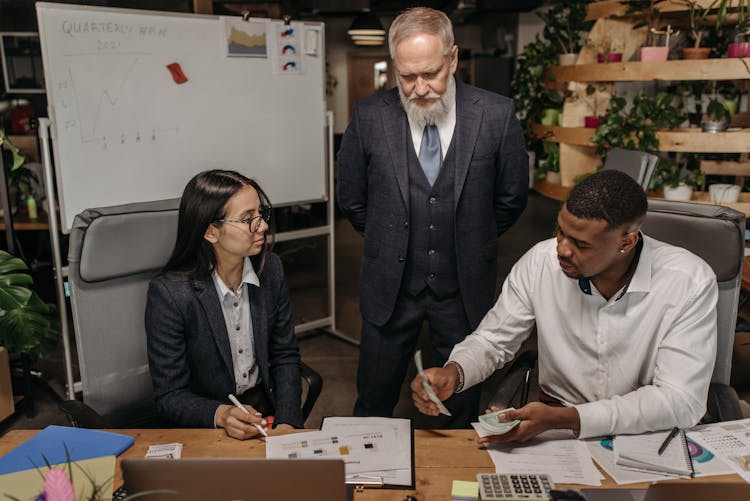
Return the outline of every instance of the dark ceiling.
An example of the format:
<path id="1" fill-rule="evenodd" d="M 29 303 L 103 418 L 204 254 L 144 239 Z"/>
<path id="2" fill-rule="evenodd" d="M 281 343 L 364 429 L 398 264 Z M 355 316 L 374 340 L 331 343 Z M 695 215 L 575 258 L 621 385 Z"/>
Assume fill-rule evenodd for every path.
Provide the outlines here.
<path id="1" fill-rule="evenodd" d="M 432 0 L 415 2 L 390 0 L 280 0 L 264 2 L 257 1 L 225 0 L 214 0 L 214 9 L 215 13 L 228 13 L 232 11 L 223 6 L 234 7 L 238 5 L 280 4 L 282 13 L 290 13 L 293 17 L 302 19 L 350 16 L 354 13 L 369 7 L 379 15 L 394 16 L 406 8 L 416 5 L 425 5 L 442 10 L 449 14 L 456 24 L 479 24 L 484 16 L 490 13 L 530 11 L 542 4 L 544 0 Z M 34 0 L 0 0 L 0 31 L 36 31 Z M 191 12 L 193 8 L 193 0 L 56 0 L 60 3 L 64 3 L 183 12 Z"/>

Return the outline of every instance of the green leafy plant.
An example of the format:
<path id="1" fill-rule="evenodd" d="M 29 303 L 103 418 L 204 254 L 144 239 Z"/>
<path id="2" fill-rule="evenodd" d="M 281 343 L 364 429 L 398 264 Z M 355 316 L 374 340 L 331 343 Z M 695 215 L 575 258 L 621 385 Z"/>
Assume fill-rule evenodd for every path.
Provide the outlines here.
<path id="1" fill-rule="evenodd" d="M 586 21 L 586 7 L 587 1 L 556 1 L 548 10 L 536 13 L 545 23 L 543 34 L 545 39 L 557 44 L 560 48 L 562 53 L 576 53 L 581 49 L 582 37 L 582 32 L 590 30 L 593 21 Z"/>
<path id="2" fill-rule="evenodd" d="M 26 194 L 30 193 L 33 180 L 39 182 L 36 174 L 24 166 L 25 159 L 19 148 L 14 145 L 5 133 L 4 129 L 0 129 L 0 152 L 2 152 L 4 166 L 6 178 L 10 187 L 16 187 L 21 193 Z"/>
<path id="3" fill-rule="evenodd" d="M 610 149 L 616 147 L 658 154 L 659 142 L 656 132 L 658 128 L 673 128 L 680 124 L 684 119 L 679 109 L 672 105 L 673 96 L 666 92 L 661 92 L 651 99 L 642 90 L 634 97 L 632 105 L 628 110 L 626 100 L 621 97 L 613 97 L 603 118 L 592 139 L 598 155 L 605 156 Z"/>
<path id="4" fill-rule="evenodd" d="M 735 26 L 735 39 L 746 39 L 748 34 L 750 34 L 750 0 L 738 0 L 738 3 L 736 11 L 737 17 L 737 22 Z"/>
<path id="5" fill-rule="evenodd" d="M 59 337 L 59 320 L 53 308 L 45 303 L 32 288 L 33 284 L 32 277 L 27 273 L 28 268 L 24 262 L 4 251 L 0 251 L 0 344 L 11 352 L 39 355 L 49 354 L 56 348 Z"/>
<path id="6" fill-rule="evenodd" d="M 717 28 L 721 26 L 725 20 L 728 4 L 728 0 L 715 0 L 705 8 L 701 8 L 700 4 L 695 0 L 683 0 L 683 3 L 688 7 L 690 26 L 690 33 L 689 37 L 691 40 L 695 49 L 699 48 L 708 27 L 709 27 L 708 16 L 711 12 L 716 11 L 716 15 L 715 24 Z"/>
<path id="7" fill-rule="evenodd" d="M 625 15 L 636 17 L 638 20 L 633 26 L 634 30 L 645 26 L 647 28 L 645 46 L 654 46 L 654 32 L 659 26 L 661 12 L 657 5 L 663 0 L 622 0 L 619 2 L 627 7 Z"/>
<path id="8" fill-rule="evenodd" d="M 700 159 L 697 154 L 689 153 L 685 155 L 685 161 L 680 165 L 666 161 L 661 161 L 655 170 L 654 174 L 651 181 L 650 189 L 662 189 L 665 187 L 675 188 L 682 183 L 697 189 L 703 184 L 704 178 L 700 170 Z"/>
<path id="9" fill-rule="evenodd" d="M 540 162 L 536 172 L 539 179 L 543 179 L 547 178 L 547 172 L 559 172 L 560 158 L 560 153 L 559 144 L 557 143 L 545 141 L 543 144 L 543 149 L 545 156 L 543 162 Z"/>

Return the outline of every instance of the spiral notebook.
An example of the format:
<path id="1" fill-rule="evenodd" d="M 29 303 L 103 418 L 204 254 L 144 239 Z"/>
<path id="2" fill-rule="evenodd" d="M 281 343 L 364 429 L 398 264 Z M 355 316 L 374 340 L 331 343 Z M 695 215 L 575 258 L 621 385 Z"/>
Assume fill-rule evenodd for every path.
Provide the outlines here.
<path id="1" fill-rule="evenodd" d="M 657 451 L 671 431 L 667 431 L 633 435 L 617 435 L 613 442 L 613 449 L 616 465 L 625 468 L 673 476 L 693 477 L 695 473 L 685 433 L 682 429 L 671 441 L 660 456 Z"/>

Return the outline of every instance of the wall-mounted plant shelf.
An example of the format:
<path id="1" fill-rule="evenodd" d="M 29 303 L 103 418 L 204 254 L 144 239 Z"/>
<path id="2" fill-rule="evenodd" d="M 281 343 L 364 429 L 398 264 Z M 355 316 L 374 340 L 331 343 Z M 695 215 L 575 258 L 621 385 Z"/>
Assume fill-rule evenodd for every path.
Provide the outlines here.
<path id="1" fill-rule="evenodd" d="M 549 72 L 560 82 L 576 81 L 583 82 L 608 82 L 631 81 L 670 80 L 722 80 L 745 79 L 750 78 L 750 58 L 717 58 L 700 60 L 672 60 L 660 62 L 643 62 L 599 63 L 552 67 Z"/>

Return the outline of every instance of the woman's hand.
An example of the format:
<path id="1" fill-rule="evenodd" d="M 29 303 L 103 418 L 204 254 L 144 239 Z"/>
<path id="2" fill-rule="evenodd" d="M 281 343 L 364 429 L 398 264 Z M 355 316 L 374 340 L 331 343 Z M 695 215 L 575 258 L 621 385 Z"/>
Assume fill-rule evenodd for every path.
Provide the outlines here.
<path id="1" fill-rule="evenodd" d="M 267 423 L 260 412 L 257 412 L 251 405 L 244 405 L 250 414 L 245 413 L 234 405 L 220 405 L 217 412 L 216 425 L 224 429 L 227 435 L 233 438 L 244 440 L 258 436 L 260 433 L 254 425 L 258 425 L 264 428 Z"/>

